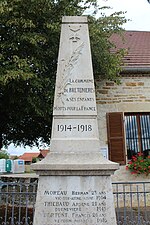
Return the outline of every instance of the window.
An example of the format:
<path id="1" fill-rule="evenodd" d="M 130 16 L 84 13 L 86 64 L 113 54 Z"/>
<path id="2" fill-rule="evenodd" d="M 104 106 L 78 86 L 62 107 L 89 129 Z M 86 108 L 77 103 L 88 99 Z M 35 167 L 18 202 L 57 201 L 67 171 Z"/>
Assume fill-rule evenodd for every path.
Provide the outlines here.
<path id="1" fill-rule="evenodd" d="M 115 162 L 117 162 L 121 164 L 126 164 L 126 159 L 131 159 L 131 157 L 139 152 L 143 153 L 146 157 L 150 152 L 150 113 L 127 113 L 123 114 L 122 112 L 114 112 L 110 113 L 107 113 L 107 121 L 108 141 L 109 159 Z"/>
<path id="2" fill-rule="evenodd" d="M 139 152 L 143 153 L 146 157 L 149 154 L 150 150 L 150 113 L 135 113 L 133 114 L 125 114 L 125 123 L 126 139 L 126 143 L 127 153 L 128 159 L 131 159 L 131 157 Z"/>

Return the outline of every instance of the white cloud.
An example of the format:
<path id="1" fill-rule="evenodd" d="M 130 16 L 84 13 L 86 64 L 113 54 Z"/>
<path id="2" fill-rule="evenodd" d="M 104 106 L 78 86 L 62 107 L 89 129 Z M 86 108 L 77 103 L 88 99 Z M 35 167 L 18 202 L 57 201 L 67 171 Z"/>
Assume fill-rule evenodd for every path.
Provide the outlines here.
<path id="1" fill-rule="evenodd" d="M 12 144 L 10 144 L 7 149 L 7 152 L 11 155 L 15 155 L 20 156 L 21 155 L 25 152 L 39 152 L 39 148 L 35 147 L 32 147 L 32 148 L 28 146 L 25 147 L 21 146 L 16 147 Z"/>
<path id="2" fill-rule="evenodd" d="M 127 30 L 137 30 L 146 31 L 150 31 L 150 5 L 147 1 L 147 0 L 107 0 L 100 0 L 98 1 L 100 5 L 101 6 L 105 6 L 103 5 L 109 6 L 113 8 L 114 9 L 110 10 L 109 9 L 110 13 L 120 11 L 127 11 L 125 18 L 130 19 L 133 21 L 130 21 L 123 27 Z"/>

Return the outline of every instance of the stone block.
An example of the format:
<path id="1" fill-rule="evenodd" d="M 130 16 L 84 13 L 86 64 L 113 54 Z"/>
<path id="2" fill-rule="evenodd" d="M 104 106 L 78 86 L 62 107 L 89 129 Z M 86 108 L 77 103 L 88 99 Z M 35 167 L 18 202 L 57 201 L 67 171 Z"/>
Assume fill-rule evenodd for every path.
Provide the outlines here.
<path id="1" fill-rule="evenodd" d="M 131 86 L 132 87 L 137 86 L 137 83 L 135 82 L 126 82 L 125 85 L 127 86 Z"/>

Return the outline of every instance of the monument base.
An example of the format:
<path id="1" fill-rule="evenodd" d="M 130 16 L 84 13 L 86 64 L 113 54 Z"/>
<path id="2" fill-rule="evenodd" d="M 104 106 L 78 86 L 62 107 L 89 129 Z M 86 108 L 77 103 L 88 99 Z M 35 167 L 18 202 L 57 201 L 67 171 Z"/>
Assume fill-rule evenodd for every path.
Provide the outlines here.
<path id="1" fill-rule="evenodd" d="M 114 173 L 119 167 L 119 164 L 108 160 L 104 158 L 100 152 L 96 152 L 92 151 L 94 152 L 82 152 L 84 153 L 78 152 L 50 152 L 46 157 L 46 158 L 39 162 L 35 164 L 32 164 L 32 169 L 36 171 L 37 174 L 46 176 L 47 175 L 70 175 L 110 175 Z"/>
<path id="2" fill-rule="evenodd" d="M 110 176 L 89 176 L 39 176 L 38 190 L 36 202 L 36 207 L 34 219 L 34 225 L 116 225 L 116 220 L 112 190 Z"/>
<path id="3" fill-rule="evenodd" d="M 33 168 L 39 176 L 38 190 L 37 195 L 34 219 L 34 225 L 116 225 L 116 220 L 113 197 L 111 178 L 111 174 L 118 169 L 119 165 L 106 159 L 98 152 L 78 153 L 80 152 L 51 152 L 42 161 L 32 165 Z"/>
<path id="4" fill-rule="evenodd" d="M 106 159 L 98 152 L 89 153 L 51 152 L 45 159 L 38 163 L 32 165 L 33 168 L 39 176 L 39 180 L 34 220 L 34 225 L 116 225 L 116 221 L 113 197 L 111 179 L 111 174 L 113 174 L 116 169 L 118 169 L 119 165 Z"/>

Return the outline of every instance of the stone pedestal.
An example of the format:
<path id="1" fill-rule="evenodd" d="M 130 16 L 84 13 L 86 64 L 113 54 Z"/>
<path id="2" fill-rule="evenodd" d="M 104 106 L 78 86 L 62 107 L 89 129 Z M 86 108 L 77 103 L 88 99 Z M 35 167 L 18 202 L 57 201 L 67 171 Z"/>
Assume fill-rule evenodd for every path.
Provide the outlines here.
<path id="1" fill-rule="evenodd" d="M 53 115 L 53 123 L 50 149 L 50 153 L 40 162 L 33 164 L 32 168 L 40 175 L 39 180 L 34 220 L 34 225 L 116 225 L 115 213 L 110 175 L 118 168 L 118 164 L 104 159 L 100 152 L 100 148 L 98 131 L 95 92 L 91 58 L 90 46 L 87 21 L 87 17 L 63 17 L 62 24 L 58 62 Z"/>
<path id="2" fill-rule="evenodd" d="M 44 176 L 40 177 L 38 190 L 39 192 L 37 198 L 37 204 L 34 221 L 34 224 L 39 225 L 88 225 L 112 225 L 116 224 L 115 215 L 113 208 L 113 202 L 112 189 L 111 185 L 110 176 L 76 176 L 70 175 L 72 176 Z"/>

